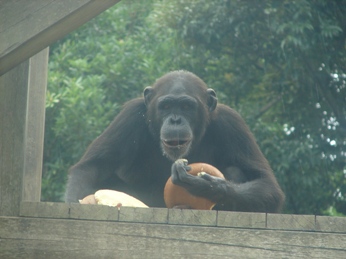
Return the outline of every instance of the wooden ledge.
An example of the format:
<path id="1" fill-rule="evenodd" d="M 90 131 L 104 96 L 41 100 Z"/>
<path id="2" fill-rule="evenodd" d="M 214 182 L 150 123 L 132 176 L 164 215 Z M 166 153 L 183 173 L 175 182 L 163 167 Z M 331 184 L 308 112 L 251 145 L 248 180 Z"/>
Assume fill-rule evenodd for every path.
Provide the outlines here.
<path id="1" fill-rule="evenodd" d="M 308 231 L 318 232 L 341 233 L 346 233 L 346 217 L 336 217 L 305 215 L 277 214 L 235 212 L 215 211 L 187 210 L 156 208 L 142 208 L 122 207 L 119 209 L 115 207 L 96 205 L 88 205 L 61 203 L 45 202 L 22 202 L 20 208 L 20 216 L 25 217 L 50 218 L 61 219 L 79 219 L 84 220 L 109 221 L 160 224 L 177 225 L 200 226 L 235 228 L 264 229 L 271 230 Z"/>
<path id="2" fill-rule="evenodd" d="M 119 222 L 115 221 L 25 217 L 0 217 L 0 258 L 15 259 L 71 258 L 75 259 L 84 258 L 241 258 L 265 259 L 270 258 L 323 258 L 344 259 L 346 252 L 346 234 L 304 231 L 295 231 L 243 228 L 181 225 Z"/>
<path id="3" fill-rule="evenodd" d="M 305 215 L 295 215 L 209 211 L 186 210 L 155 208 L 137 208 L 123 207 L 119 208 L 97 205 L 87 205 L 44 202 L 22 202 L 20 208 L 20 217 L 0 216 L 0 258 L 10 259 L 15 258 L 32 259 L 49 258 L 71 258 L 76 259 L 83 258 L 253 258 L 257 259 L 266 258 L 345 258 L 346 252 L 346 218 Z"/>

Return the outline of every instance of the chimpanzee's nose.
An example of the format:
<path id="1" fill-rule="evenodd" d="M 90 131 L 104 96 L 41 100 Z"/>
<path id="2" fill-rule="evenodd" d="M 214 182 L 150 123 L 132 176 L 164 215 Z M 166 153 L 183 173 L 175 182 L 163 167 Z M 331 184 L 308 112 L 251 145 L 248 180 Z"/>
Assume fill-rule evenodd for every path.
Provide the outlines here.
<path id="1" fill-rule="evenodd" d="M 172 115 L 170 119 L 170 122 L 173 124 L 180 124 L 181 122 L 181 117 L 176 115 Z"/>

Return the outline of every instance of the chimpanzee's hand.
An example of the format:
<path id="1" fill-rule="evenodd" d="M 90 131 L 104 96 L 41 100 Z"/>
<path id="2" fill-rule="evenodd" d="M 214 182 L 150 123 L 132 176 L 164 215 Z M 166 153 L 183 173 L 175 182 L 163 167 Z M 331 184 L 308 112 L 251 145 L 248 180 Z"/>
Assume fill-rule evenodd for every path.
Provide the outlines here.
<path id="1" fill-rule="evenodd" d="M 206 173 L 201 173 L 196 176 L 186 173 L 192 168 L 187 165 L 188 161 L 185 159 L 179 159 L 173 163 L 171 172 L 171 176 L 172 182 L 176 185 L 183 187 L 192 194 L 196 196 L 204 197 L 212 200 L 216 202 L 226 194 L 227 184 L 225 180 L 221 178 L 212 176 Z"/>

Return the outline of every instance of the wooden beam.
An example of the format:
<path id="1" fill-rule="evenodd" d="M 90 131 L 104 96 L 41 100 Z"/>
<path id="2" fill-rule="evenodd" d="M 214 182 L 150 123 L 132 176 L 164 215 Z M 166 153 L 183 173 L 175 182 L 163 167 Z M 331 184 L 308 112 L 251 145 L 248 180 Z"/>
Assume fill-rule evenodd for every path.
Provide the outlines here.
<path id="1" fill-rule="evenodd" d="M 48 70 L 48 63 L 49 49 L 47 48 L 29 59 L 28 83 L 28 87 L 26 119 L 24 141 L 25 141 L 24 154 L 24 163 L 22 193 L 22 201 L 40 201 L 41 193 L 42 171 L 44 138 L 46 93 Z"/>
<path id="2" fill-rule="evenodd" d="M 303 231 L 294 231 L 216 227 L 160 224 L 134 223 L 111 221 L 99 221 L 67 219 L 8 217 L 0 217 L 0 258 L 23 258 L 27 259 L 54 258 L 175 258 L 306 258 L 345 258 L 346 250 L 346 234 Z"/>
<path id="3" fill-rule="evenodd" d="M 308 215 L 275 214 L 240 212 L 197 210 L 186 210 L 159 208 L 144 208 L 122 207 L 121 208 L 97 205 L 83 205 L 75 203 L 31 202 L 22 202 L 19 216 L 28 217 L 71 219 L 103 221 L 112 221 L 162 224 L 219 227 L 246 228 L 257 229 L 276 230 L 299 231 L 308 231 L 338 233 L 346 234 L 346 217 L 335 217 Z"/>
<path id="4" fill-rule="evenodd" d="M 22 200 L 29 201 L 40 201 L 43 145 L 44 119 L 45 111 L 45 93 L 47 77 L 48 61 L 48 49 L 45 49 L 28 60 L 24 62 L 4 75 L 0 77 L 0 187 L 0 215 L 19 216 L 20 203 Z"/>
<path id="5" fill-rule="evenodd" d="M 22 196 L 22 185 L 24 165 L 24 142 L 26 115 L 28 83 L 29 60 L 21 64 L 11 71 L 0 77 L 0 163 L 0 215 L 18 215 L 19 204 Z"/>
<path id="6" fill-rule="evenodd" d="M 121 0 L 13 0 L 9 1 L 5 0 L 0 0 L 0 76 L 22 62 L 40 51 L 88 21 Z"/>

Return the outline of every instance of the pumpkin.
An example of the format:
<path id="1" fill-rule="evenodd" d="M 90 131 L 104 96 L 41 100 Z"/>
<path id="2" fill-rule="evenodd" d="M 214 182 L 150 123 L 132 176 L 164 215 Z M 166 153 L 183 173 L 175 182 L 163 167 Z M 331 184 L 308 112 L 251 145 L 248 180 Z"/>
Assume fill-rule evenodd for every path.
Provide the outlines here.
<path id="1" fill-rule="evenodd" d="M 202 197 L 198 197 L 191 194 L 184 188 L 176 185 L 172 183 L 171 176 L 167 181 L 164 190 L 164 198 L 167 208 L 172 208 L 176 206 L 181 206 L 181 205 L 189 207 L 193 209 L 207 210 L 211 210 L 215 206 L 215 202 Z M 187 165 L 191 167 L 191 171 L 186 172 L 199 178 L 201 174 L 206 173 L 216 177 L 224 178 L 223 174 L 219 170 L 213 166 L 209 164 L 203 163 L 195 163 Z"/>

